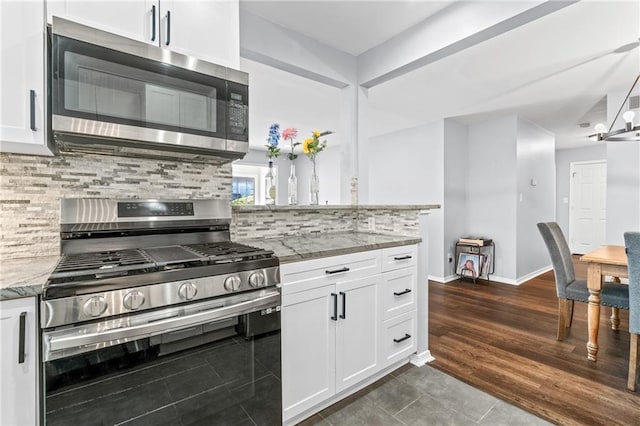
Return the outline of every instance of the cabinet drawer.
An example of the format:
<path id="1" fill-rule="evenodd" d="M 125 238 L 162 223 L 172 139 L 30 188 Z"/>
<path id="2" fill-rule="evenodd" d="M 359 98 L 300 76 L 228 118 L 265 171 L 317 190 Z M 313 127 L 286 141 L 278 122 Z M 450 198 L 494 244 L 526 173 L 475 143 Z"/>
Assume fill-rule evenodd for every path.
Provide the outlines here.
<path id="1" fill-rule="evenodd" d="M 306 261 L 282 264 L 280 270 L 283 296 L 289 294 L 307 290 L 322 285 L 371 276 L 381 272 L 381 253 L 379 249 L 370 251 L 310 260 Z"/>
<path id="2" fill-rule="evenodd" d="M 417 267 L 411 267 L 383 273 L 383 284 L 381 287 L 381 298 L 383 310 L 382 320 L 389 319 L 409 311 L 416 309 L 417 275 Z"/>
<path id="3" fill-rule="evenodd" d="M 403 246 L 388 248 L 382 250 L 382 271 L 388 271 L 417 265 L 417 245 L 410 245 L 408 246 Z"/>
<path id="4" fill-rule="evenodd" d="M 412 311 L 386 321 L 383 324 L 381 342 L 380 346 L 383 368 L 410 355 L 415 352 L 417 347 L 416 324 L 416 311 Z"/>

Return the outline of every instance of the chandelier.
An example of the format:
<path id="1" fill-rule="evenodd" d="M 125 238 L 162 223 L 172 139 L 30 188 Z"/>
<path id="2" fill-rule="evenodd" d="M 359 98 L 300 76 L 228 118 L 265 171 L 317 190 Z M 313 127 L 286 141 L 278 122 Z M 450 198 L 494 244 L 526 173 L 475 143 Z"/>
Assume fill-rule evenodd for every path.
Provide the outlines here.
<path id="1" fill-rule="evenodd" d="M 590 139 L 600 141 L 640 141 L 640 124 L 634 124 L 635 113 L 630 109 L 623 113 L 622 116 L 625 122 L 625 127 L 621 129 L 615 130 L 612 129 L 624 107 L 628 104 L 628 100 L 637 84 L 640 79 L 640 73 L 635 80 L 611 124 L 611 126 L 608 130 L 604 124 L 596 124 L 595 129 L 596 133 L 589 136 Z"/>

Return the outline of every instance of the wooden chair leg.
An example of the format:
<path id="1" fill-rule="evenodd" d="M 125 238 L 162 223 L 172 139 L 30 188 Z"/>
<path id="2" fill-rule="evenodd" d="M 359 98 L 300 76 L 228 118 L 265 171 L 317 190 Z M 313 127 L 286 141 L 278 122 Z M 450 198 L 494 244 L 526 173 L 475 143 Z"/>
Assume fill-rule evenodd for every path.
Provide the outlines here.
<path id="1" fill-rule="evenodd" d="M 568 304 L 568 299 L 558 299 L 558 323 L 557 336 L 557 340 L 560 341 L 564 340 L 566 324 L 567 324 Z"/>
<path id="2" fill-rule="evenodd" d="M 572 322 L 574 309 L 574 305 L 575 301 L 573 300 L 568 300 L 567 302 L 569 310 L 568 315 L 568 323 L 567 327 L 569 328 L 572 326 Z"/>
<path id="3" fill-rule="evenodd" d="M 611 315 L 610 319 L 611 323 L 611 329 L 615 331 L 619 330 L 619 326 L 620 322 L 619 317 L 619 308 L 615 307 L 611 307 Z"/>
<path id="4" fill-rule="evenodd" d="M 631 391 L 635 392 L 635 386 L 637 377 L 638 357 L 638 334 L 630 333 L 630 343 L 629 364 L 628 379 L 627 388 Z"/>

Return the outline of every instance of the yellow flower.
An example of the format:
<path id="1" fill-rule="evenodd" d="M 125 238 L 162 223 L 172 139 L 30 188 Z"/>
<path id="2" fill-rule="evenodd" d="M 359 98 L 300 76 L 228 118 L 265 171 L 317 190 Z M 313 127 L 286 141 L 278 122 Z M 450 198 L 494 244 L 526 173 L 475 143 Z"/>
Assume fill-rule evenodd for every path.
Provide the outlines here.
<path id="1" fill-rule="evenodd" d="M 313 140 L 312 138 L 308 138 L 304 140 L 302 149 L 305 154 L 309 154 L 311 150 L 310 147 L 311 143 L 312 145 Z"/>
<path id="2" fill-rule="evenodd" d="M 317 131 L 313 131 L 312 134 L 317 138 L 319 138 L 321 136 L 321 132 L 320 132 L 316 130 Z"/>

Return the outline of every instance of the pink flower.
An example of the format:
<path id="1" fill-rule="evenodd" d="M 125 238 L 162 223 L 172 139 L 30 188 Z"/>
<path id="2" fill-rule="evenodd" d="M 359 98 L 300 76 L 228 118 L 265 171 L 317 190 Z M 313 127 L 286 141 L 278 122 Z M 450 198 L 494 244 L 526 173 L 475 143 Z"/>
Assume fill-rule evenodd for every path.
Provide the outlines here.
<path id="1" fill-rule="evenodd" d="M 295 128 L 287 128 L 282 131 L 282 138 L 286 140 L 291 140 L 296 138 L 297 136 L 297 129 Z"/>

